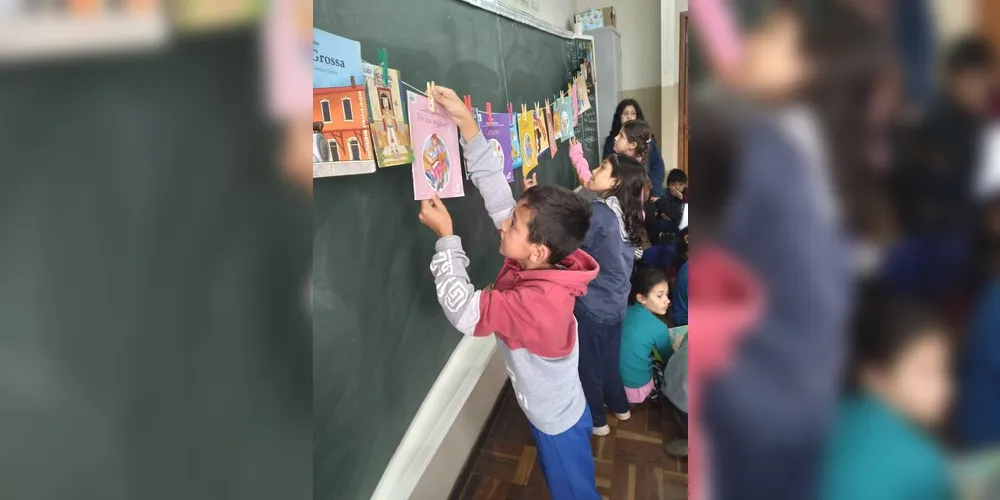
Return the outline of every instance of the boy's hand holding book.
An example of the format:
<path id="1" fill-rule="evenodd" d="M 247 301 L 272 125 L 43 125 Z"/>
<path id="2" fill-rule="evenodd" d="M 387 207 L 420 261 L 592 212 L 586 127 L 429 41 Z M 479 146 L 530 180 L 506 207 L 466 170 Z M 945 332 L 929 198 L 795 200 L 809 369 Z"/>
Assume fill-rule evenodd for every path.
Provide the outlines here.
<path id="1" fill-rule="evenodd" d="M 445 87 L 435 86 L 428 97 L 433 99 L 445 109 L 459 129 L 463 139 L 467 142 L 472 141 L 479 132 L 478 124 L 467 106 L 452 89 Z"/>
<path id="2" fill-rule="evenodd" d="M 437 194 L 435 192 L 431 200 L 422 200 L 419 216 L 419 220 L 436 234 L 440 238 L 453 235 L 453 224 L 450 214 Z"/>

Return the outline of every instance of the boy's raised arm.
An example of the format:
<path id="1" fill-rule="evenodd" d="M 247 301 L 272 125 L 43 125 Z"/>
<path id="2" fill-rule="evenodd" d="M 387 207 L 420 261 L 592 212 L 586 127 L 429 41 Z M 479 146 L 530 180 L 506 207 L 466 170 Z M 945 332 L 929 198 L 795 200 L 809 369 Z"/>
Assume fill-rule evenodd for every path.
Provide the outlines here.
<path id="1" fill-rule="evenodd" d="M 510 187 L 503 174 L 503 159 L 495 154 L 491 144 L 485 140 L 472 113 L 451 89 L 443 87 L 434 87 L 430 97 L 443 106 L 459 128 L 461 135 L 461 140 L 470 178 L 483 197 L 486 209 L 498 230 L 502 222 L 508 218 L 516 205 Z"/>
<path id="2" fill-rule="evenodd" d="M 505 219 L 509 218 L 516 204 L 512 191 L 503 173 L 503 160 L 495 154 L 492 145 L 486 141 L 482 133 L 477 126 L 475 135 L 472 139 L 467 141 L 463 132 L 462 144 L 470 179 L 480 192 L 484 200 L 485 207 L 498 230 Z"/>
<path id="3" fill-rule="evenodd" d="M 457 236 L 451 235 L 442 237 L 435 244 L 435 253 L 430 264 L 430 268 L 434 278 L 437 298 L 448 320 L 457 330 L 466 335 L 473 335 L 480 318 L 480 291 L 475 290 L 466 270 L 469 260 L 462 246 L 461 239 Z"/>
<path id="4" fill-rule="evenodd" d="M 469 264 L 469 260 L 462 246 L 461 239 L 453 234 L 453 223 L 449 212 L 438 196 L 434 194 L 431 200 L 422 200 L 419 220 L 439 237 L 435 247 L 435 253 L 431 262 L 430 268 L 434 277 L 437 298 L 449 322 L 457 329 L 467 335 L 473 335 L 479 319 L 480 292 L 476 291 L 469 278 L 466 268 Z"/>

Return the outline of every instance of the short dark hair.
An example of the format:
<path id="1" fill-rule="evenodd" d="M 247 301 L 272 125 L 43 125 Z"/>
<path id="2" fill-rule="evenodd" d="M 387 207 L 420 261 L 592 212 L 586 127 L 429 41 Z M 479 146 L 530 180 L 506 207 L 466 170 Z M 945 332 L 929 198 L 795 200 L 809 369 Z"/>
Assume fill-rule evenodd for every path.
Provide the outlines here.
<path id="1" fill-rule="evenodd" d="M 956 41 L 950 48 L 946 57 L 946 73 L 952 75 L 972 70 L 991 70 L 995 62 L 995 56 L 992 48 L 988 41 L 978 36 L 972 35 Z"/>
<path id="2" fill-rule="evenodd" d="M 861 369 L 872 366 L 879 367 L 889 367 L 908 347 L 928 334 L 946 333 L 946 325 L 933 306 L 915 297 L 890 291 L 883 283 L 869 282 L 862 286 L 858 309 L 855 314 L 853 330 L 853 339 L 851 351 L 852 383 L 856 387 Z"/>
<path id="3" fill-rule="evenodd" d="M 318 133 L 323 131 L 324 126 L 323 122 L 319 121 L 314 121 L 313 124 L 313 131 L 314 133 Z"/>
<path id="4" fill-rule="evenodd" d="M 688 181 L 688 176 L 681 169 L 675 168 L 668 173 L 667 180 L 667 185 L 675 183 L 682 183 L 686 184 Z"/>
<path id="5" fill-rule="evenodd" d="M 532 216 L 528 226 L 528 240 L 532 243 L 545 245 L 550 251 L 549 264 L 557 264 L 579 248 L 590 226 L 591 207 L 581 196 L 562 186 L 545 184 L 534 186 L 523 192 L 521 199 L 524 200 L 524 205 L 531 210 Z"/>
<path id="6" fill-rule="evenodd" d="M 628 303 L 632 304 L 636 303 L 636 295 L 640 294 L 646 296 L 648 296 L 651 289 L 656 285 L 660 283 L 667 282 L 667 277 L 664 271 L 658 268 L 641 263 L 636 263 L 634 271 L 631 280 L 631 291 L 628 299 Z"/>

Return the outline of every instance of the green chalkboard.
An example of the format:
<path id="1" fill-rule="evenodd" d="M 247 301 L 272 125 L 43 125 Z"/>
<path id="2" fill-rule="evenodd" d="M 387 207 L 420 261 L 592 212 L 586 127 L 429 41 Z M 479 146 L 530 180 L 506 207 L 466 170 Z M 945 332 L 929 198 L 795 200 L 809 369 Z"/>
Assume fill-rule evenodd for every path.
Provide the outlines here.
<path id="1" fill-rule="evenodd" d="M 417 221 L 418 205 L 414 200 L 409 165 L 380 169 L 374 174 L 316 179 L 314 183 L 314 470 L 315 499 L 368 499 L 423 399 L 461 337 L 445 320 L 436 299 L 429 267 L 435 237 Z M 314 4 L 314 26 L 361 43 L 363 60 L 377 61 L 377 50 L 387 48 L 389 66 L 400 70 L 402 80 L 420 89 L 429 80 L 472 96 L 473 104 L 482 109 L 488 100 L 495 111 L 551 98 L 567 85 L 590 46 L 590 41 L 564 39 L 455 0 L 427 0 L 404 5 L 391 0 L 343 1 L 317 0 Z M 491 283 L 500 267 L 499 239 L 475 187 L 467 181 L 465 197 L 446 201 L 470 258 L 470 276 L 477 287 Z M 578 184 L 567 155 L 568 143 L 562 143 L 554 160 L 545 154 L 536 170 L 540 182 L 574 187 Z M 596 113 L 592 110 L 582 116 L 577 131 L 583 136 L 587 158 L 597 164 Z M 520 170 L 513 191 L 520 194 Z"/>
<path id="2" fill-rule="evenodd" d="M 0 67 L 0 286 L 0 435 L 0 499 L 70 498 L 111 500 L 310 499 L 310 327 L 305 306 L 310 240 L 308 202 L 288 191 L 279 176 L 277 130 L 264 121 L 260 34 L 253 29 L 178 39 L 160 51 L 84 57 L 72 53 L 58 59 Z"/>

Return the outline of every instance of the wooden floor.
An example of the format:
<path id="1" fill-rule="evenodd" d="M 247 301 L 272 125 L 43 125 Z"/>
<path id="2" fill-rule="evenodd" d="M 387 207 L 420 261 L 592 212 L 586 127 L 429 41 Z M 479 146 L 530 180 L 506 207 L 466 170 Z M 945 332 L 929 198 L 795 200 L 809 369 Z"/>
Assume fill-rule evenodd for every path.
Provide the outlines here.
<path id="1" fill-rule="evenodd" d="M 632 407 L 632 419 L 623 423 L 609 415 L 612 433 L 605 437 L 592 437 L 591 441 L 595 459 L 597 489 L 604 499 L 611 500 L 682 500 L 687 498 L 687 462 L 666 456 L 663 443 L 682 437 L 680 428 L 674 421 L 668 408 L 660 404 L 646 404 Z M 528 422 L 518 406 L 509 385 L 498 403 L 497 413 L 480 450 L 475 450 L 468 479 L 457 493 L 457 498 L 464 500 L 541 500 L 551 498 L 537 462 L 537 452 L 531 437 Z"/>

